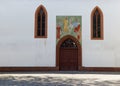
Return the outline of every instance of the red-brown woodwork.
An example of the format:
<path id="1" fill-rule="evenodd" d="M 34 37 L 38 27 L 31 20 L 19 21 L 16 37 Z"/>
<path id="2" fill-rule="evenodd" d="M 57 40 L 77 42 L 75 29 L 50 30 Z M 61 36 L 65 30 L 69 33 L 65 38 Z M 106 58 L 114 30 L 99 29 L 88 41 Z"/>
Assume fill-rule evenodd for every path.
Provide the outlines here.
<path id="1" fill-rule="evenodd" d="M 74 37 L 70 35 L 68 35 L 62 38 L 61 39 L 58 43 L 56 49 L 56 67 L 60 69 L 59 70 L 82 70 L 82 52 L 80 42 Z M 70 39 L 76 44 L 74 45 L 73 43 L 72 47 L 68 46 L 69 47 L 65 47 L 61 44 L 63 44 L 65 40 L 68 40 L 66 39 Z M 68 64 L 70 68 L 68 69 Z M 67 63 L 65 62 L 70 61 Z M 73 64 L 70 64 L 71 63 Z"/>
<path id="2" fill-rule="evenodd" d="M 91 40 L 103 40 L 104 38 L 104 24 L 103 26 L 104 22 L 103 13 L 101 9 L 97 6 L 93 9 L 93 10 L 91 14 Z M 99 11 L 100 19 L 100 37 L 94 37 L 93 34 L 94 34 L 93 27 L 94 22 L 93 19 L 94 15 L 97 9 L 98 13 Z M 97 26 L 96 25 L 96 27 L 97 27 Z M 96 32 L 97 32 L 97 31 L 96 30 Z"/>
<path id="3" fill-rule="evenodd" d="M 78 70 L 78 49 L 76 48 L 60 48 L 60 62 L 59 67 L 60 65 L 60 70 Z"/>
<path id="4" fill-rule="evenodd" d="M 35 11 L 35 30 L 34 30 L 34 36 L 35 38 L 47 38 L 47 28 L 48 27 L 47 24 L 48 24 L 48 14 L 47 14 L 47 11 L 46 8 L 43 5 L 41 5 L 36 9 L 36 11 Z M 44 20 L 45 22 L 44 23 L 45 23 L 45 26 L 44 27 L 45 27 L 45 29 L 44 28 L 45 32 L 44 32 L 44 35 L 38 35 L 38 15 L 39 15 L 41 9 L 44 13 L 45 20 Z M 40 34 L 42 34 L 42 27 L 40 27 L 40 31 L 41 33 Z M 44 22 L 41 20 L 41 22 Z M 42 26 L 42 25 L 39 25 Z M 42 24 L 42 23 L 41 24 Z"/>

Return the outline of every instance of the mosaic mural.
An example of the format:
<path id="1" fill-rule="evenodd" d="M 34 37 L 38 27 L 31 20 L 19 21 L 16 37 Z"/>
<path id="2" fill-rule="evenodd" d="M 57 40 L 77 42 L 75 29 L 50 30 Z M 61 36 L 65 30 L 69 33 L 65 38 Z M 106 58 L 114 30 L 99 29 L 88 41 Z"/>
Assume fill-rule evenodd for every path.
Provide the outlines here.
<path id="1" fill-rule="evenodd" d="M 67 35 L 70 35 L 76 38 L 80 43 L 81 45 L 82 38 L 81 40 L 82 36 L 81 38 L 82 34 L 81 36 L 82 26 L 82 17 L 80 16 L 56 16 L 56 38 L 57 44 L 59 40 L 63 37 Z"/>

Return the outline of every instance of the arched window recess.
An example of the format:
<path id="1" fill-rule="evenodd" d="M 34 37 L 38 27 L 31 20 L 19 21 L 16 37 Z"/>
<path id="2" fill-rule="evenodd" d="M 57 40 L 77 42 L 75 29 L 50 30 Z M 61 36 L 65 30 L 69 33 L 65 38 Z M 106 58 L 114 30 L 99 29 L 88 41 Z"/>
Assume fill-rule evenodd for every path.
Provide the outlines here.
<path id="1" fill-rule="evenodd" d="M 91 14 L 91 39 L 94 40 L 103 40 L 103 14 L 100 8 L 98 6 L 94 8 Z"/>
<path id="2" fill-rule="evenodd" d="M 35 13 L 35 35 L 34 33 L 35 38 L 47 38 L 47 21 L 48 23 L 47 18 L 47 12 L 44 6 L 42 5 L 40 5 L 37 9 Z"/>

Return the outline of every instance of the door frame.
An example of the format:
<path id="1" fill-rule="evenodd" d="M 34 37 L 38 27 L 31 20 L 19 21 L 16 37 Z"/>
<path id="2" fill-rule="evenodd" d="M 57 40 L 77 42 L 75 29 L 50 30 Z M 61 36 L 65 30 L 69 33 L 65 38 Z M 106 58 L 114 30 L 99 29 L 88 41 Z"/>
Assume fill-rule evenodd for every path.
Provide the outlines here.
<path id="1" fill-rule="evenodd" d="M 58 41 L 56 48 L 56 66 L 59 70 L 59 66 L 60 52 L 60 47 L 61 45 L 65 40 L 69 38 L 73 40 L 76 44 L 78 48 L 78 70 L 82 70 L 82 48 L 79 41 L 74 37 L 70 35 L 66 35 L 68 36 L 65 36 Z"/>

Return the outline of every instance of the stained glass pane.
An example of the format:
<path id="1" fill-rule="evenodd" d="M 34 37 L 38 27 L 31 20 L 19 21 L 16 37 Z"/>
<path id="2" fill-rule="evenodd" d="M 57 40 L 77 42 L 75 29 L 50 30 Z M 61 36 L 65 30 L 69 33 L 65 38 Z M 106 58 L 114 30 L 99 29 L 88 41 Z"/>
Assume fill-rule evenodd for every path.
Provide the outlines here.
<path id="1" fill-rule="evenodd" d="M 94 15 L 93 18 L 93 37 L 96 37 L 96 15 Z"/>
<path id="2" fill-rule="evenodd" d="M 37 28 L 37 35 L 40 36 L 45 36 L 45 14 L 42 8 L 41 8 L 39 13 L 38 14 L 38 18 L 37 25 L 38 23 Z"/>
<path id="3" fill-rule="evenodd" d="M 40 12 L 41 16 L 42 15 L 44 11 L 43 10 L 41 7 Z"/>
<path id="4" fill-rule="evenodd" d="M 100 18 L 100 14 L 98 10 L 96 10 L 93 16 L 93 38 L 100 38 L 101 36 L 101 27 L 100 20 L 101 22 Z"/>
<path id="5" fill-rule="evenodd" d="M 40 36 L 40 31 L 41 23 L 41 19 L 40 14 L 38 14 L 38 18 L 37 27 L 37 35 Z"/>
<path id="6" fill-rule="evenodd" d="M 42 19 L 42 36 L 45 36 L 45 14 L 43 12 Z"/>
<path id="7" fill-rule="evenodd" d="M 100 22 L 100 15 L 98 15 L 97 18 L 98 18 L 97 21 L 97 25 L 98 29 L 97 27 L 98 31 L 98 38 L 102 37 L 101 36 L 101 31 L 100 27 L 101 29 Z"/>

